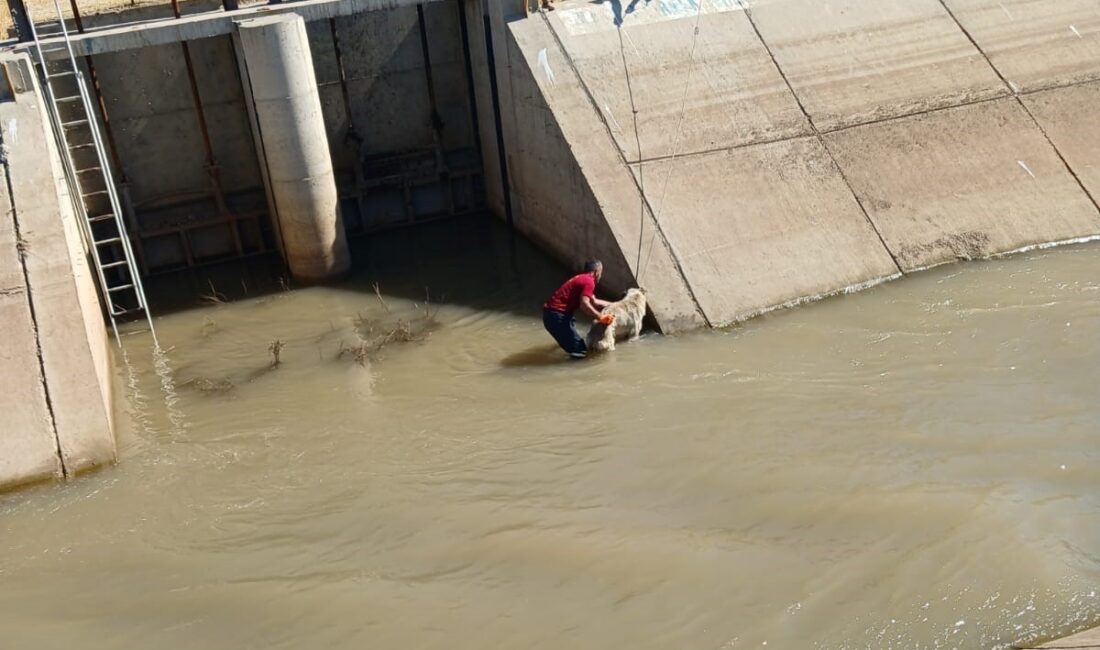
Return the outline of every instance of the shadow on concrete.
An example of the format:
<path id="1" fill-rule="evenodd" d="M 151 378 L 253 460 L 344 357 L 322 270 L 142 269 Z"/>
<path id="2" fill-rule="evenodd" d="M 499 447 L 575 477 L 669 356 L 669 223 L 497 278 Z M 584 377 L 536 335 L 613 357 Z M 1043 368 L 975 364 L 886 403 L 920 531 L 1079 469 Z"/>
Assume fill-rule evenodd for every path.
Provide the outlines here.
<path id="1" fill-rule="evenodd" d="M 613 21 L 616 27 L 620 27 L 623 25 L 624 15 L 633 14 L 637 7 L 642 0 L 631 0 L 624 10 L 622 5 L 621 0 L 592 0 L 592 4 L 602 5 L 606 4 L 610 4 L 613 14 Z M 644 2 L 647 6 L 651 0 L 644 0 Z"/>

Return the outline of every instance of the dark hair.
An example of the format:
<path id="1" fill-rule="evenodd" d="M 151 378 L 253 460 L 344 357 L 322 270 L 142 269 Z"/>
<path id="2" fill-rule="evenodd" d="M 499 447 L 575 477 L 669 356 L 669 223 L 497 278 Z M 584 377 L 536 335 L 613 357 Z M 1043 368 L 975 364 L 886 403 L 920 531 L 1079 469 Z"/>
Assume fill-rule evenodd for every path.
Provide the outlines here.
<path id="1" fill-rule="evenodd" d="M 592 273 L 603 267 L 602 262 L 596 259 L 592 259 L 585 262 L 584 267 L 584 273 Z"/>

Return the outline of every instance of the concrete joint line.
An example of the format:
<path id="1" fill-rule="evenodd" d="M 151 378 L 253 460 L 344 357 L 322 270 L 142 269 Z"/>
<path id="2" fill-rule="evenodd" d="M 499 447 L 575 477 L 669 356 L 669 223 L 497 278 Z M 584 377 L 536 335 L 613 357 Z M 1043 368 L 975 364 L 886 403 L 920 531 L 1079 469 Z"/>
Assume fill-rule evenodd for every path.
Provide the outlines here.
<path id="1" fill-rule="evenodd" d="M 998 77 L 1056 154 L 1063 165 L 1079 187 L 1092 204 L 1100 217 L 1100 204 L 1084 184 L 1047 132 L 1024 102 L 1017 86 L 1006 78 L 994 64 L 970 32 L 961 22 L 944 0 L 938 0 L 948 15 L 973 46 L 980 54 L 990 68 Z M 1021 165 L 1034 179 L 1034 175 L 1021 160 Z"/>
<path id="2" fill-rule="evenodd" d="M 783 69 L 779 64 L 770 46 L 764 39 L 753 18 L 750 7 L 745 7 L 744 13 L 758 39 L 767 52 L 772 62 L 811 128 L 814 136 L 822 146 L 869 225 L 894 264 L 899 274 L 904 273 L 897 258 L 886 242 L 881 232 L 872 219 L 863 202 L 855 191 L 849 179 L 825 140 L 822 133 L 808 112 Z"/>
<path id="3" fill-rule="evenodd" d="M 965 101 L 950 105 L 926 109 L 909 113 L 875 119 L 849 125 L 840 126 L 822 131 L 817 131 L 822 135 L 833 134 L 868 126 L 881 124 L 948 111 L 954 109 L 990 103 L 1002 100 L 1013 96 L 1009 91 L 1004 94 L 988 98 Z"/>
<path id="4" fill-rule="evenodd" d="M 736 144 L 730 146 L 692 151 L 683 151 L 675 153 L 636 159 L 627 164 L 636 165 L 657 162 L 675 161 L 680 159 L 712 154 L 736 151 L 741 149 L 792 141 L 811 137 L 815 135 L 812 132 L 773 138 L 767 138 Z"/>
<path id="5" fill-rule="evenodd" d="M 5 181 L 11 204 L 10 214 L 17 243 L 17 253 L 25 286 L 17 291 L 26 295 L 39 371 L 39 383 L 47 410 L 50 430 L 53 434 L 56 455 L 63 479 L 68 476 L 59 436 L 53 404 L 46 378 L 46 374 L 38 321 L 26 260 L 27 254 L 26 247 L 22 245 L 23 240 L 18 215 L 9 162 L 5 156 L 2 163 Z M 4 146 L 0 135 L 0 147 Z"/>
<path id="6" fill-rule="evenodd" d="M 656 214 L 649 202 L 636 177 L 630 170 L 630 163 L 616 142 L 610 125 L 593 94 L 568 53 L 560 36 L 551 24 L 545 12 L 539 13 L 547 29 L 552 36 L 558 49 L 585 95 L 590 105 L 604 128 L 610 143 L 629 175 L 638 193 L 639 197 L 653 224 L 654 230 L 659 237 L 691 298 L 697 312 L 708 328 L 714 326 L 702 308 L 699 300 L 685 272 L 680 258 L 654 215 Z M 634 270 L 636 280 L 639 269 Z"/>

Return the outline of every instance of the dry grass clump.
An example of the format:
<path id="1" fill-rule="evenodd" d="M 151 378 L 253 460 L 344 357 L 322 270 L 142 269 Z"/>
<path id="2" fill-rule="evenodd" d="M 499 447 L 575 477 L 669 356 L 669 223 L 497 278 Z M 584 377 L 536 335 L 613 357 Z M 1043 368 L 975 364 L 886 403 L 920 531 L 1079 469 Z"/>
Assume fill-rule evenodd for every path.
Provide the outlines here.
<path id="1" fill-rule="evenodd" d="M 285 344 L 281 339 L 273 339 L 268 347 L 268 351 L 271 355 L 272 359 L 270 366 L 273 369 L 279 367 L 281 361 L 280 356 Z"/>
<path id="2" fill-rule="evenodd" d="M 182 387 L 193 388 L 204 393 L 224 393 L 236 388 L 235 384 L 227 379 L 222 379 L 214 380 L 204 377 L 199 377 L 186 381 L 179 385 Z"/>
<path id="3" fill-rule="evenodd" d="M 342 341 L 336 357 L 338 359 L 348 356 L 361 366 L 365 366 L 383 350 L 393 344 L 413 343 L 425 340 L 436 326 L 438 309 L 431 304 L 429 295 L 426 290 L 426 298 L 423 305 L 416 304 L 414 314 L 405 318 L 395 316 L 381 294 L 379 284 L 373 285 L 376 297 L 383 309 L 382 317 L 369 317 L 358 315 L 355 329 L 359 340 L 350 346 Z"/>

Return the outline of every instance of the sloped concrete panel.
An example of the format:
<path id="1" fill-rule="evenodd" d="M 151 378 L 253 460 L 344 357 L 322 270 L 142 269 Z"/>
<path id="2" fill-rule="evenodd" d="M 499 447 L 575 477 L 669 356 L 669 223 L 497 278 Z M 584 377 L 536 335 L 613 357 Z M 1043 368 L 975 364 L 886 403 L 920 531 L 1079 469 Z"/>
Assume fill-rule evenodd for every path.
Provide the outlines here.
<path id="1" fill-rule="evenodd" d="M 843 170 L 905 272 L 959 259 L 975 258 L 1046 242 L 1066 240 L 1100 233 L 1100 215 L 1062 163 L 1057 154 L 1015 99 L 1005 99 L 841 131 L 825 136 Z"/>
<path id="2" fill-rule="evenodd" d="M 40 104 L 28 93 L 0 106 L 0 123 L 8 153 L 14 215 L 29 254 L 23 258 L 41 357 L 40 368 L 36 350 L 33 363 L 27 363 L 13 375 L 23 381 L 39 377 L 53 417 L 46 422 L 55 454 L 60 450 L 60 461 L 68 475 L 115 460 L 115 441 L 112 427 L 110 390 L 100 383 L 106 376 L 106 332 L 72 213 L 67 210 L 68 198 L 60 194 L 60 166 L 53 163 L 57 154 L 47 133 L 46 117 Z"/>
<path id="3" fill-rule="evenodd" d="M 4 426 L 0 434 L 0 490 L 23 483 L 61 476 L 61 467 L 53 425 L 49 414 L 26 286 L 16 245 L 17 241 L 6 182 L 0 184 L 0 207 L 5 214 L 0 220 L 0 328 L 3 332 L 4 342 L 0 349 L 0 365 L 4 370 L 0 377 L 0 413 L 4 414 Z"/>
<path id="4" fill-rule="evenodd" d="M 938 0 L 776 0 L 753 5 L 751 16 L 812 119 L 821 130 L 829 130 L 1008 94 L 1004 85 Z"/>
<path id="5" fill-rule="evenodd" d="M 646 190 L 674 249 L 678 251 L 686 275 L 710 323 L 728 324 L 796 299 L 821 295 L 898 274 L 898 270 L 820 142 L 815 138 L 804 138 L 644 165 L 653 182 Z M 667 176 L 667 197 L 661 197 Z"/>
<path id="6" fill-rule="evenodd" d="M 665 18 L 670 2 L 631 3 L 623 17 L 622 42 L 615 27 L 616 15 L 612 3 L 566 8 L 550 14 L 550 21 L 610 125 L 617 144 L 631 163 L 639 160 L 623 55 L 624 51 L 638 116 L 642 160 L 718 149 L 809 134 L 809 126 L 773 62 L 755 34 L 743 11 L 722 9 L 736 4 L 702 0 L 702 14 L 698 16 L 699 37 L 695 38 L 696 17 L 687 2 L 678 18 Z"/>
<path id="7" fill-rule="evenodd" d="M 945 0 L 947 5 L 1006 79 L 1019 90 L 1027 91 L 1090 80 L 1100 79 L 1100 5 L 1094 0 Z"/>
<path id="8" fill-rule="evenodd" d="M 1091 194 L 1094 199 L 1100 199 L 1100 82 L 1045 91 L 1022 97 L 1032 114 L 1074 171 L 1084 186 Z"/>
<path id="9" fill-rule="evenodd" d="M 630 171 L 566 61 L 545 21 L 537 17 L 508 24 L 508 55 L 513 63 L 510 69 L 511 106 L 506 107 L 516 126 L 506 132 L 517 228 L 571 267 L 588 257 L 599 256 L 605 263 L 604 286 L 618 291 L 634 284 L 638 244 L 655 232 L 651 215 L 644 207 Z M 647 273 L 639 280 L 649 291 L 651 308 L 665 332 L 697 328 L 705 324 L 670 249 L 659 239 L 650 250 Z"/>

